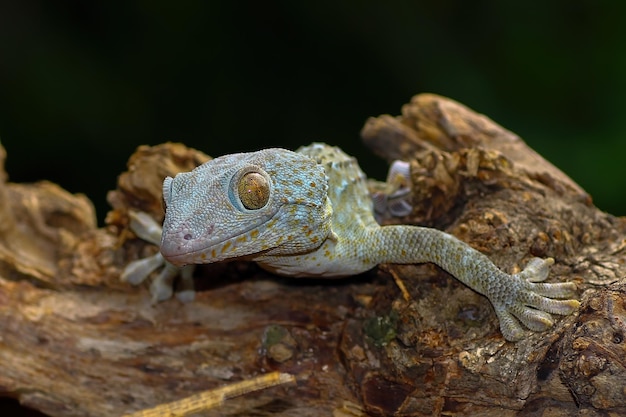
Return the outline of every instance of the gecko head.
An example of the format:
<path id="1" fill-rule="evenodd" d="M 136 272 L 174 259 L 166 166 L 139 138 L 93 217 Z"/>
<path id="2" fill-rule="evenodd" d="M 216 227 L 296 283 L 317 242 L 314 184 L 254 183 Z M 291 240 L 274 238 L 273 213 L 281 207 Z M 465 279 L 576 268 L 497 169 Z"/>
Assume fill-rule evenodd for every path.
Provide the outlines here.
<path id="1" fill-rule="evenodd" d="M 161 246 L 161 252 L 168 261 L 176 265 L 210 263 L 244 257 L 252 259 L 260 254 L 285 255 L 307 252 L 319 247 L 330 233 L 331 204 L 327 194 L 327 180 L 323 167 L 307 156 L 286 150 L 274 148 L 256 152 L 233 154 L 214 159 L 189 172 L 166 178 L 163 185 L 163 193 L 166 209 Z"/>

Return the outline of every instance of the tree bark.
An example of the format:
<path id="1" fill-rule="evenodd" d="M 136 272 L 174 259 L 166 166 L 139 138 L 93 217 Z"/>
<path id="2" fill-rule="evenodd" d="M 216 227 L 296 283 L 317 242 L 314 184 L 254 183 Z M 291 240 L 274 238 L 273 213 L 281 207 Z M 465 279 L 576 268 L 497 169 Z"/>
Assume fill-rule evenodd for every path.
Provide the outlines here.
<path id="1" fill-rule="evenodd" d="M 548 281 L 575 281 L 579 287 L 582 304 L 579 313 L 558 320 L 554 328 L 512 344 L 503 340 L 488 300 L 470 290 L 433 265 L 385 265 L 369 273 L 345 280 L 292 280 L 273 276 L 244 261 L 197 268 L 195 301 L 183 305 L 175 299 L 152 305 L 146 284 L 136 288 L 119 281 L 120 272 L 129 261 L 157 252 L 157 248 L 136 238 L 128 228 L 128 210 L 143 210 L 162 220 L 161 185 L 164 176 L 190 170 L 209 158 L 178 143 L 138 148 L 108 199 L 113 207 L 103 228 L 97 228 L 94 211 L 85 196 L 71 195 L 52 183 L 10 184 L 2 168 L 6 155 L 0 146 L 0 395 L 53 416 L 118 416 L 275 371 L 295 375 L 298 383 L 277 386 L 231 399 L 201 415 L 347 416 L 352 415 L 419 416 L 441 415 L 530 416 L 602 415 L 626 413 L 625 366 L 626 297 L 623 282 L 625 259 L 624 220 L 599 211 L 579 186 L 525 145 L 519 137 L 452 100 L 432 95 L 417 95 L 396 118 L 388 115 L 368 119 L 361 134 L 366 144 L 384 158 L 410 160 L 414 210 L 407 218 L 387 220 L 442 228 L 488 255 L 498 266 L 510 273 L 520 269 L 533 256 L 556 258 Z M 408 301 L 389 277 L 399 277 L 410 291 Z"/>

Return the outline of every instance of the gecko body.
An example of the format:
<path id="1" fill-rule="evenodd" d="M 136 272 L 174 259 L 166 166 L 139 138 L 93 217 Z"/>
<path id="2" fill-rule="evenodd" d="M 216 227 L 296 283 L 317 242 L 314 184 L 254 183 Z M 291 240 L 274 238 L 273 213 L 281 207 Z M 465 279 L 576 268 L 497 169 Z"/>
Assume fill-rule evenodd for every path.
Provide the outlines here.
<path id="1" fill-rule="evenodd" d="M 178 175 L 165 181 L 166 219 L 163 228 L 161 251 L 166 259 L 176 265 L 207 263 L 242 257 L 258 262 L 262 267 L 278 274 L 297 277 L 342 277 L 366 271 L 377 265 L 377 256 L 370 255 L 367 244 L 374 236 L 369 232 L 380 228 L 374 218 L 365 176 L 354 159 L 339 149 L 320 144 L 315 144 L 292 152 L 281 149 L 268 149 L 253 153 L 229 155 L 219 158 L 191 173 Z M 262 183 L 251 183 L 244 193 L 263 196 L 263 206 L 259 208 L 247 208 L 239 186 L 254 174 Z M 222 200 L 217 195 L 228 196 Z M 198 192 L 201 187 L 205 193 Z"/>
<path id="2" fill-rule="evenodd" d="M 435 263 L 474 290 L 484 295 L 490 300 L 499 319 L 501 331 L 507 340 L 520 340 L 526 333 L 524 326 L 533 331 L 545 330 L 553 325 L 551 314 L 570 315 L 579 305 L 578 301 L 566 298 L 573 296 L 577 287 L 572 283 L 543 283 L 554 260 L 533 258 L 524 270 L 516 274 L 507 274 L 496 267 L 488 257 L 451 235 L 435 229 L 408 225 L 380 226 L 376 221 L 366 178 L 356 161 L 338 148 L 315 142 L 294 152 L 275 148 L 255 152 L 226 155 L 208 162 L 189 172 L 166 178 L 163 185 L 166 213 L 161 238 L 161 255 L 172 264 L 178 266 L 242 259 L 255 261 L 264 268 L 281 275 L 297 276 L 338 277 L 357 274 L 368 270 L 381 263 Z M 167 289 L 163 298 L 168 297 L 172 290 Z"/>

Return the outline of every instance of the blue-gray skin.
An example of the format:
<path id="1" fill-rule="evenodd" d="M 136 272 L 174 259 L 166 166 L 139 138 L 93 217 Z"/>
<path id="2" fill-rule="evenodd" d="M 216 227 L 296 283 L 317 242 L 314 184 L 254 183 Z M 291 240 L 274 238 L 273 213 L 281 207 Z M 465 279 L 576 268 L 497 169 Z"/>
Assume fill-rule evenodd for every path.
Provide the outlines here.
<path id="1" fill-rule="evenodd" d="M 177 266 L 243 259 L 255 261 L 269 271 L 289 276 L 339 277 L 361 273 L 381 263 L 435 263 L 465 284 L 490 299 L 498 317 L 503 336 L 510 341 L 520 340 L 527 334 L 522 325 L 533 331 L 544 331 L 553 325 L 551 314 L 569 315 L 579 307 L 579 301 L 566 298 L 574 296 L 577 287 L 572 283 L 540 283 L 547 278 L 552 259 L 532 258 L 522 273 L 508 274 L 498 269 L 487 257 L 451 235 L 435 229 L 407 225 L 381 226 L 376 223 L 365 176 L 354 159 L 337 148 L 317 143 L 293 152 L 283 149 L 267 149 L 256 152 L 227 155 L 208 162 L 190 172 L 179 174 L 164 181 L 166 213 L 161 240 L 161 253 L 166 260 Z"/>

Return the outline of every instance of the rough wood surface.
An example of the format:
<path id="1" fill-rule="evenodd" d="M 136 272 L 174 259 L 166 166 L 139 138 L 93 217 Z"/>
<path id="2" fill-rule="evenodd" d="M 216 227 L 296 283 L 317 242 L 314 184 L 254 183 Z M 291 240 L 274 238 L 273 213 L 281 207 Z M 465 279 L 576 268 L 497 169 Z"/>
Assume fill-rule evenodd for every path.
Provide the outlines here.
<path id="1" fill-rule="evenodd" d="M 17 398 L 23 404 L 52 416 L 118 416 L 276 370 L 297 376 L 297 384 L 274 387 L 233 399 L 201 415 L 351 416 L 358 415 L 467 415 L 522 416 L 617 415 L 626 412 L 625 371 L 625 221 L 597 210 L 584 190 L 530 149 L 518 137 L 454 101 L 432 95 L 419 95 L 403 107 L 401 117 L 382 116 L 368 120 L 361 134 L 367 145 L 385 158 L 411 161 L 415 211 L 400 221 L 446 229 L 488 255 L 503 269 L 514 272 L 532 256 L 556 258 L 549 280 L 572 280 L 578 284 L 583 304 L 579 313 L 560 320 L 552 331 L 534 335 L 516 344 L 503 341 L 488 301 L 431 265 L 385 266 L 361 276 L 340 281 L 291 280 L 272 276 L 249 264 L 235 263 L 199 268 L 196 273 L 197 299 L 186 305 L 172 299 L 152 306 L 146 286 L 134 288 L 119 281 L 120 270 L 130 261 L 157 249 L 135 238 L 127 229 L 129 207 L 144 210 L 161 219 L 161 178 L 192 168 L 209 157 L 176 143 L 138 149 L 109 199 L 114 209 L 108 214 L 106 227 L 97 229 L 92 204 L 83 196 L 71 195 L 52 183 L 12 184 L 0 170 L 0 396 Z M 412 297 L 405 301 L 390 276 L 401 277 Z M 0 146 L 0 169 L 6 156 Z"/>

